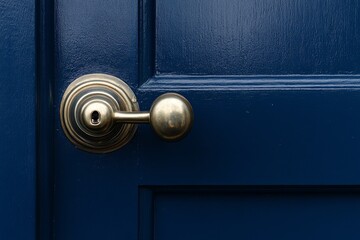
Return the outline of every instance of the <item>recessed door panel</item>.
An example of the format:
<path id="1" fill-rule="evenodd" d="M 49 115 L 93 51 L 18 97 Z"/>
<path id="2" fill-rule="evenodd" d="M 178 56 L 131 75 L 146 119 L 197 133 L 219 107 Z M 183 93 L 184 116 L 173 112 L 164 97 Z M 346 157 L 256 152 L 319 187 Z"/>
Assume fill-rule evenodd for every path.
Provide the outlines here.
<path id="1" fill-rule="evenodd" d="M 338 235 L 348 239 L 357 239 L 360 222 L 355 220 L 360 213 L 359 200 L 360 196 L 357 191 L 353 192 L 330 190 L 325 191 L 321 190 L 268 189 L 264 189 L 216 191 L 212 190 L 202 191 L 193 190 L 180 192 L 169 191 L 161 192 L 154 194 L 153 224 L 154 240 L 168 240 L 195 239 L 199 240 L 216 239 L 242 239 L 246 240 L 267 239 L 300 239 L 338 239 Z"/>
<path id="2" fill-rule="evenodd" d="M 283 0 L 279 1 L 257 0 L 195 0 L 176 0 L 172 1 L 156 0 L 155 30 L 156 54 L 156 72 L 160 74 L 175 74 L 232 75 L 303 74 L 325 74 L 360 73 L 360 49 L 358 43 L 360 39 L 360 18 L 358 14 L 359 2 L 351 0 L 335 0 L 329 1 L 317 0 L 309 1 L 297 0 L 293 1 Z"/>

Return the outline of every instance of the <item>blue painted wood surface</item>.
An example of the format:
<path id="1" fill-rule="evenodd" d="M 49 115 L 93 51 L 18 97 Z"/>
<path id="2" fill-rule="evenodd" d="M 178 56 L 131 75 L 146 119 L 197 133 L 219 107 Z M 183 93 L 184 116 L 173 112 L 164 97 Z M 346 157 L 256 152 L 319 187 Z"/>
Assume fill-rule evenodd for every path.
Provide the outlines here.
<path id="1" fill-rule="evenodd" d="M 36 103 L 36 62 L 35 1 L 24 1 L 0 0 L 0 7 L 0 117 L 1 127 L 0 152 L 0 239 L 12 240 L 25 239 L 31 240 L 36 239 L 36 143 L 36 116 L 37 112 Z"/>
<path id="2" fill-rule="evenodd" d="M 172 239 L 176 240 L 189 239 L 262 239 L 266 236 L 270 239 L 294 239 L 298 240 L 307 239 L 337 239 L 341 236 L 347 239 L 358 239 L 358 229 L 359 225 L 356 219 L 360 211 L 359 201 L 359 193 L 332 191 L 325 191 L 320 188 L 311 190 L 297 189 L 265 189 L 244 189 L 240 191 L 208 190 L 201 194 L 187 191 L 179 191 L 175 193 L 158 192 L 156 196 L 156 206 L 154 214 L 154 233 L 155 239 L 162 240 Z"/>
<path id="3" fill-rule="evenodd" d="M 100 0 L 82 1 L 56 1 L 55 8 L 55 80 L 54 101 L 55 105 L 54 168 L 54 235 L 56 239 L 142 239 L 216 239 L 223 238 L 252 239 L 308 239 L 310 235 L 326 239 L 358 239 L 357 220 L 360 179 L 360 115 L 359 68 L 360 58 L 358 42 L 359 6 L 358 1 L 346 0 L 311 1 L 211 0 L 205 1 L 125 0 L 104 2 Z M 126 81 L 136 93 L 142 109 L 149 109 L 153 100 L 163 92 L 174 91 L 185 95 L 193 105 L 195 116 L 193 129 L 186 139 L 176 143 L 165 143 L 158 139 L 148 126 L 140 126 L 134 140 L 121 150 L 105 155 L 87 153 L 77 149 L 67 140 L 62 131 L 57 114 L 62 95 L 68 84 L 81 75 L 96 72 L 112 74 Z"/>
<path id="4" fill-rule="evenodd" d="M 272 1 L 264 0 L 216 0 L 204 1 L 174 0 L 172 1 L 157 1 L 156 8 L 156 69 L 157 73 L 190 74 L 242 75 L 247 74 L 255 75 L 270 74 L 323 74 L 360 73 L 359 41 L 360 35 L 358 10 L 360 6 L 359 0 L 315 0 L 309 1 L 297 0 L 293 1 L 285 0 Z"/>

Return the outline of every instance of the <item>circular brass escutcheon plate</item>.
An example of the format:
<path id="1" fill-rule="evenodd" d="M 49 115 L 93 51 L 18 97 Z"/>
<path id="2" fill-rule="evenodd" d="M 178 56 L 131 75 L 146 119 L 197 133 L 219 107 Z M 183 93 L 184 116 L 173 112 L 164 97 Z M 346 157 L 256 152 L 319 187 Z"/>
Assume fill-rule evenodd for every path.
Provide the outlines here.
<path id="1" fill-rule="evenodd" d="M 137 124 L 117 123 L 113 122 L 113 113 L 119 111 L 134 112 L 139 110 L 139 106 L 135 94 L 127 84 L 120 79 L 110 75 L 104 74 L 88 74 L 78 78 L 69 85 L 63 96 L 60 107 L 60 117 L 62 127 L 67 138 L 79 148 L 86 151 L 97 153 L 104 153 L 113 151 L 122 147 L 132 139 L 137 129 Z"/>

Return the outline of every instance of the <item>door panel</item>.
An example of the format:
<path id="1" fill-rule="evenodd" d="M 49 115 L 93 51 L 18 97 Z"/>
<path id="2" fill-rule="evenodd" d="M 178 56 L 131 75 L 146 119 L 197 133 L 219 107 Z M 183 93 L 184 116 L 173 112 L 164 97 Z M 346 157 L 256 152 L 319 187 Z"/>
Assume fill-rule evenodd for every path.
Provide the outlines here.
<path id="1" fill-rule="evenodd" d="M 338 235 L 350 239 L 357 239 L 357 234 L 360 222 L 354 221 L 360 212 L 359 203 L 359 194 L 346 192 L 313 190 L 269 189 L 264 189 L 220 191 L 212 190 L 196 192 L 158 192 L 154 197 L 154 239 L 161 240 L 172 239 L 176 240 L 185 239 L 197 239 L 201 240 L 212 239 L 295 239 L 338 239 Z"/>
<path id="2" fill-rule="evenodd" d="M 297 0 L 293 1 L 283 0 L 279 1 L 257 0 L 195 0 L 177 0 L 173 1 L 157 0 L 156 5 L 155 33 L 156 39 L 156 74 L 185 74 L 228 75 L 303 74 L 324 74 L 359 73 L 360 69 L 359 41 L 360 37 L 360 18 L 358 14 L 359 2 L 352 0 L 335 0 L 327 1 L 321 0 L 309 1 Z"/>
<path id="3" fill-rule="evenodd" d="M 123 79 L 135 92 L 142 110 L 149 109 L 154 99 L 162 93 L 172 91 L 181 93 L 192 102 L 195 115 L 193 130 L 180 142 L 166 143 L 157 138 L 148 126 L 140 126 L 134 139 L 124 148 L 110 154 L 92 154 L 77 149 L 66 139 L 57 116 L 55 139 L 54 235 L 58 239 L 211 239 L 240 237 L 244 239 L 291 238 L 299 239 L 325 235 L 336 238 L 344 237 L 343 230 L 347 228 L 350 239 L 357 236 L 355 216 L 357 208 L 360 163 L 359 157 L 360 115 L 359 75 L 358 30 L 357 1 L 244 1 L 149 1 L 112 0 L 104 4 L 101 0 L 77 1 L 57 1 L 55 9 L 56 21 L 56 57 L 55 104 L 57 113 L 62 95 L 69 83 L 82 75 L 92 73 L 107 73 Z"/>

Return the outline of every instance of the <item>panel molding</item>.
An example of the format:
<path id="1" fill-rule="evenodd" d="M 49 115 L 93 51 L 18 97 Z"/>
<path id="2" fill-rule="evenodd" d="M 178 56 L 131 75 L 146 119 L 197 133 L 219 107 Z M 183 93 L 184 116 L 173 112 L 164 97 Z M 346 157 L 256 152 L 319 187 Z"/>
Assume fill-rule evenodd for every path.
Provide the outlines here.
<path id="1" fill-rule="evenodd" d="M 217 91 L 260 90 L 360 90 L 360 75 L 264 75 L 234 76 L 230 75 L 226 76 L 214 75 L 155 75 L 142 84 L 139 89 L 141 91 L 155 91 L 164 90 L 169 91 L 174 90 Z"/>

